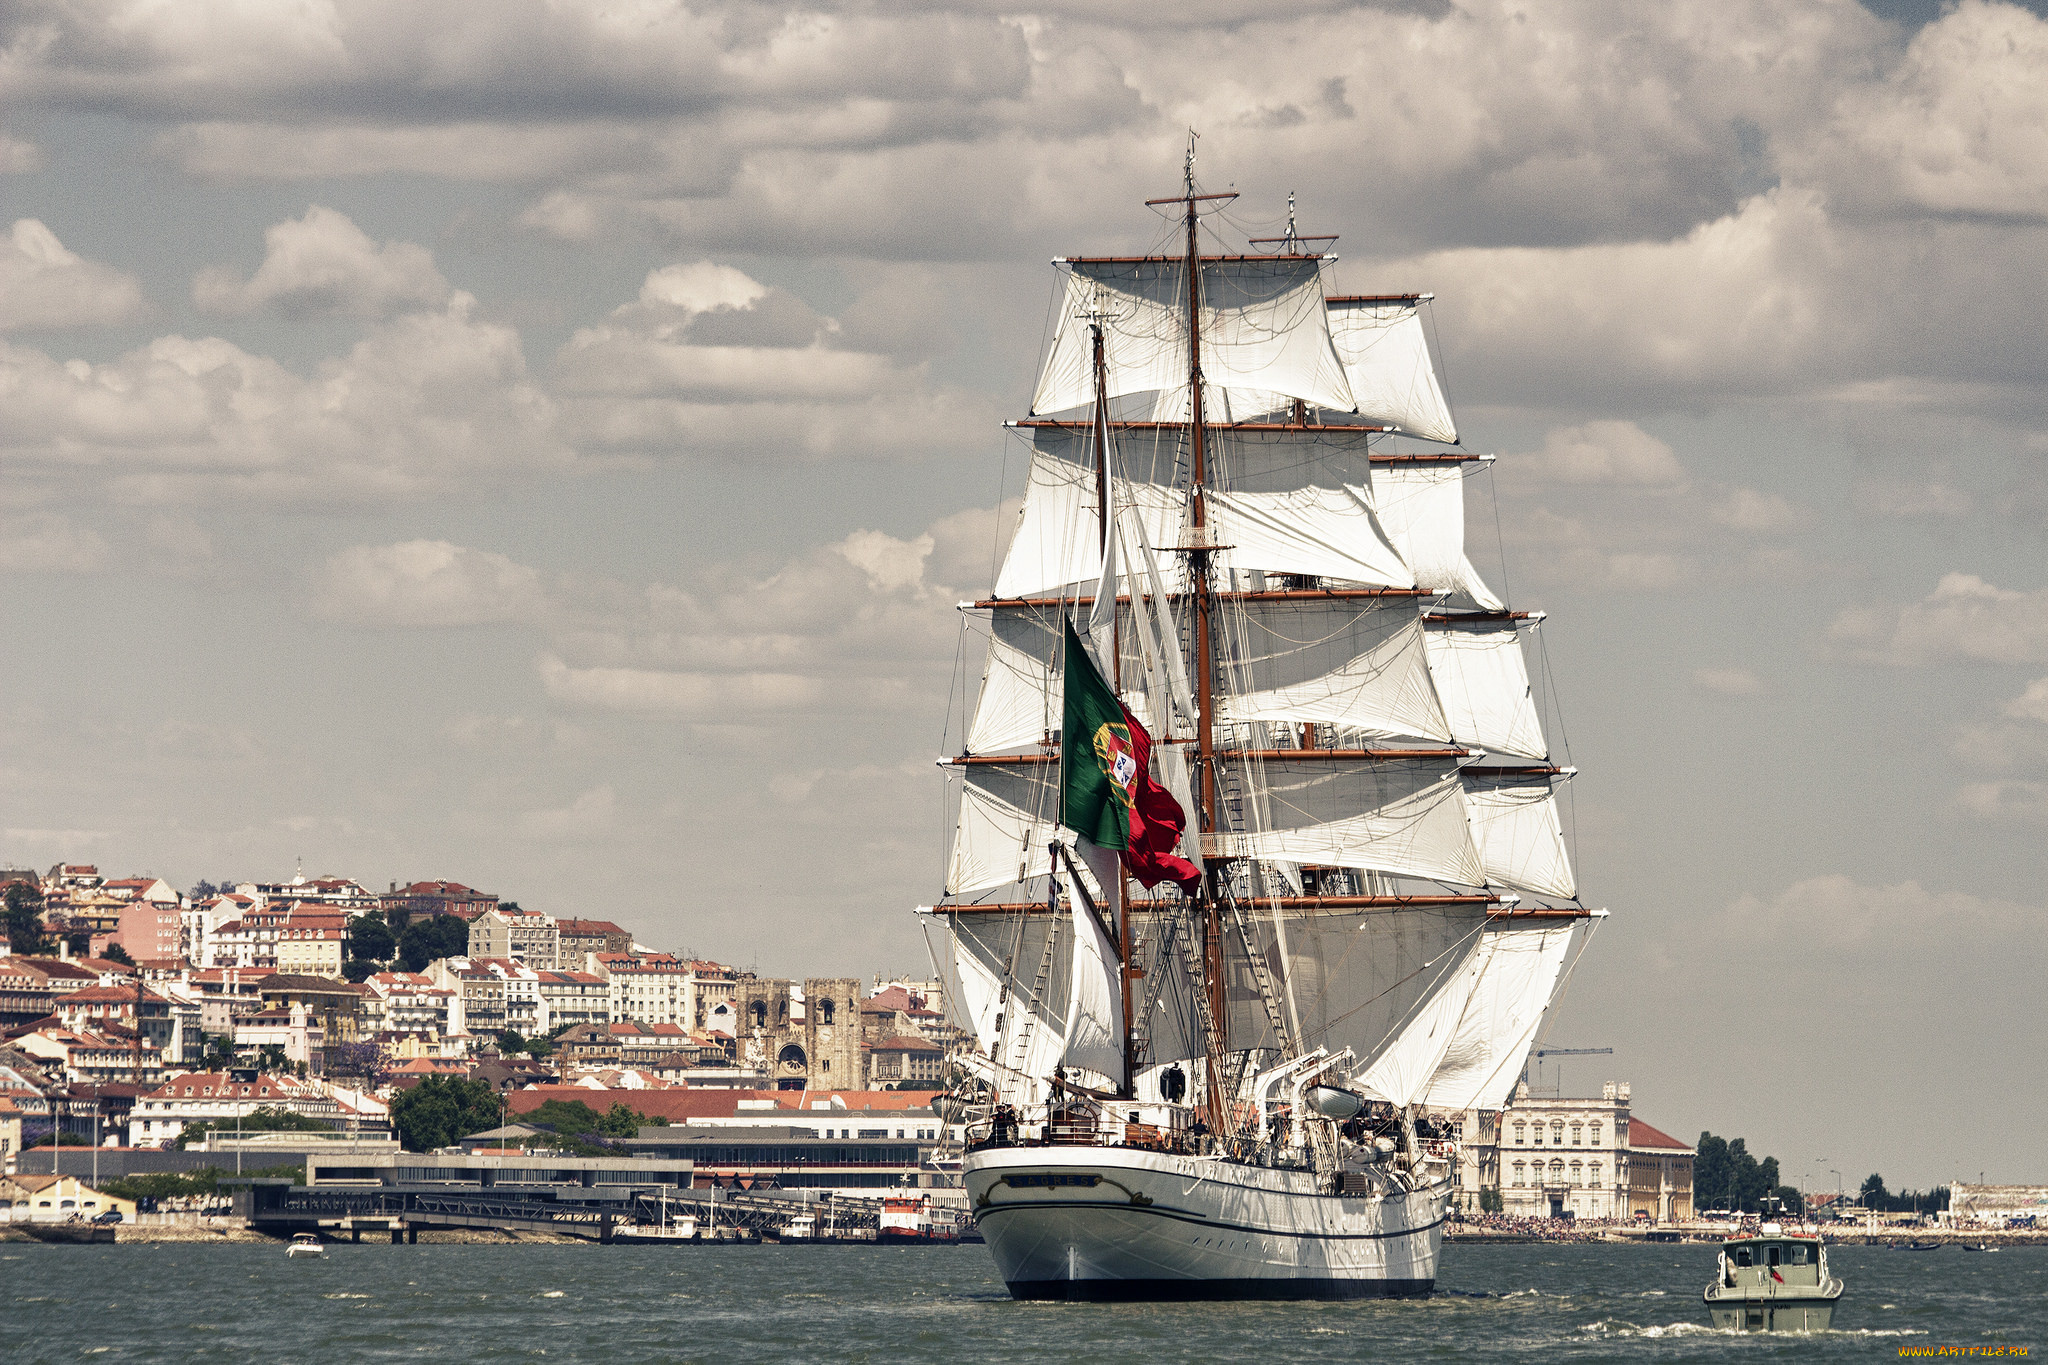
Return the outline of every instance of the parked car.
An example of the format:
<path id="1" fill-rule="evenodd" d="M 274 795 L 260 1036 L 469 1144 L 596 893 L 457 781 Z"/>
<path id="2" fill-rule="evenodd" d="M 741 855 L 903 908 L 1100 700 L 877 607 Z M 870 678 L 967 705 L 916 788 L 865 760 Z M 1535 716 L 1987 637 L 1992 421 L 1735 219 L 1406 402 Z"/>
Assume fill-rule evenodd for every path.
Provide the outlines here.
<path id="1" fill-rule="evenodd" d="M 124 1215 L 120 1209 L 109 1209 L 93 1217 L 90 1221 L 96 1224 L 111 1224 L 123 1221 Z"/>

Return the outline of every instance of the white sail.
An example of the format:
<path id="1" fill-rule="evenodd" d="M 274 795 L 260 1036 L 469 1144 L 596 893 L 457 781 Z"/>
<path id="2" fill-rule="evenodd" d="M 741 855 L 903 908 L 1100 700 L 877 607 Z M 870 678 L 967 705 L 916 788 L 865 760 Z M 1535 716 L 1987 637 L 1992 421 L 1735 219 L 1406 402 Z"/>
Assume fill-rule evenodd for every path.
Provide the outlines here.
<path id="1" fill-rule="evenodd" d="M 1575 898 L 1576 888 L 1551 786 L 1547 777 L 1489 776 L 1469 771 L 1463 777 L 1466 804 L 1488 883 L 1563 899 Z"/>
<path id="2" fill-rule="evenodd" d="M 1368 1092 L 1404 1108 L 1416 1101 L 1430 1084 L 1454 1039 L 1481 973 L 1482 957 L 1479 948 L 1486 935 L 1480 934 L 1454 973 L 1431 995 L 1364 1071 L 1354 1078 Z"/>
<path id="3" fill-rule="evenodd" d="M 1126 1080 L 1122 1039 L 1121 972 L 1117 950 L 1094 915 L 1090 914 L 1078 895 L 1068 895 L 1073 944 L 1070 959 L 1069 996 L 1065 1024 L 1064 1062 L 1095 1072 L 1121 1087 Z"/>
<path id="4" fill-rule="evenodd" d="M 1273 828 L 1213 835 L 1220 855 L 1363 869 L 1472 886 L 1485 885 L 1485 874 L 1471 831 L 1453 762 L 1436 760 L 1372 761 L 1289 759 L 1263 759 L 1250 764 L 1250 781 L 1263 786 Z"/>
<path id="5" fill-rule="evenodd" d="M 1570 925 L 1492 930 L 1482 935 L 1480 972 L 1454 1036 L 1420 1101 L 1427 1106 L 1451 1110 L 1498 1109 L 1506 1102 L 1562 970 L 1573 929 Z"/>
<path id="6" fill-rule="evenodd" d="M 945 887 L 947 895 L 965 895 L 1042 876 L 1051 870 L 1049 847 L 1057 827 L 1050 814 L 1053 805 L 1040 774 L 1026 767 L 975 765 L 964 769 L 960 804 Z M 1039 808 L 1049 813 L 1042 818 L 1032 812 Z"/>
<path id="7" fill-rule="evenodd" d="M 1311 722 L 1340 725 L 1363 736 L 1451 741 L 1452 731 L 1431 679 L 1423 629 L 1411 605 L 1387 606 L 1370 600 L 1313 600 L 1244 602 L 1224 614 L 1223 647 L 1234 689 L 1218 698 L 1218 715 L 1225 721 Z"/>
<path id="8" fill-rule="evenodd" d="M 1453 986 L 1487 920 L 1484 906 L 1470 906 L 1311 912 L 1287 917 L 1286 952 L 1280 953 L 1269 925 L 1254 924 L 1255 948 L 1280 969 L 1292 991 L 1300 1023 L 1299 1047 L 1351 1048 L 1359 1059 L 1359 1071 L 1370 1068 L 1439 992 Z M 1262 1010 L 1242 968 L 1232 962 L 1227 985 L 1232 1046 L 1271 1045 Z"/>
<path id="9" fill-rule="evenodd" d="M 1424 635 L 1429 669 L 1451 733 L 1459 743 L 1495 754 L 1506 754 L 1541 761 L 1548 755 L 1517 631 L 1513 622 L 1431 623 Z"/>
<path id="10" fill-rule="evenodd" d="M 946 952 L 937 957 L 949 992 L 957 982 L 964 994 L 963 1025 L 971 1028 L 983 1052 L 1004 1070 L 1005 1096 L 1014 1100 L 1042 1098 L 1045 1079 L 1063 1056 L 1069 999 L 1068 972 L 1071 935 L 1055 932 L 1061 920 L 1043 913 L 987 912 L 947 915 Z M 1044 965 L 1043 994 L 1034 994 Z"/>
<path id="11" fill-rule="evenodd" d="M 1373 520 L 1373 492 L 1362 486 L 1307 487 L 1289 490 L 1246 492 L 1211 489 L 1207 495 L 1210 542 L 1226 547 L 1215 556 L 1219 571 L 1248 570 L 1325 577 L 1377 586 L 1413 588 L 1417 580 Z M 1047 595 L 1077 584 L 1094 584 L 1103 574 L 1095 475 L 1088 467 L 1041 452 L 1034 453 L 1019 521 L 993 591 L 998 599 Z M 1181 543 L 1187 497 L 1183 489 L 1125 478 L 1117 481 L 1115 500 L 1139 526 L 1150 546 L 1171 548 Z M 1170 593 L 1186 591 L 1184 568 L 1177 558 L 1161 566 Z"/>
<path id="12" fill-rule="evenodd" d="M 1061 683 L 1049 666 L 1050 650 L 1043 657 L 1012 644 L 1001 631 L 1010 618 L 998 613 L 990 642 L 981 690 L 964 743 L 969 754 L 993 754 L 1035 746 L 1060 725 Z"/>
<path id="13" fill-rule="evenodd" d="M 1329 299 L 1328 309 L 1334 345 L 1342 358 L 1360 419 L 1395 426 L 1405 434 L 1443 443 L 1457 443 L 1456 426 L 1430 357 L 1416 299 Z"/>
<path id="14" fill-rule="evenodd" d="M 1202 370 L 1209 386 L 1273 391 L 1345 413 L 1354 407 L 1344 366 L 1333 344 L 1316 260 L 1302 257 L 1205 262 L 1202 268 Z M 1072 262 L 1053 347 L 1046 358 L 1031 406 L 1035 414 L 1050 414 L 1090 405 L 1095 399 L 1090 320 L 1102 323 L 1109 396 L 1186 388 L 1189 374 L 1185 261 L 1170 259 L 1117 262 Z"/>
<path id="15" fill-rule="evenodd" d="M 1461 465 L 1384 465 L 1373 471 L 1373 506 L 1380 525 L 1413 575 L 1416 585 L 1431 590 L 1469 596 L 1476 605 L 1489 610 L 1501 610 L 1503 604 L 1486 586 L 1468 560 L 1464 547 L 1464 510 Z"/>

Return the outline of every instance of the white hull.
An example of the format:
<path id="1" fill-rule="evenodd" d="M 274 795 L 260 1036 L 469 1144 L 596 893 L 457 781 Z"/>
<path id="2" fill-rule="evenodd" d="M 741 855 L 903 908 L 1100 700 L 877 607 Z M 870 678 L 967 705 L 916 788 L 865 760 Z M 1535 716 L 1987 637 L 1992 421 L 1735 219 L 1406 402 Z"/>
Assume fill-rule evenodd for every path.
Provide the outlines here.
<path id="1" fill-rule="evenodd" d="M 1085 1147 L 986 1148 L 967 1157 L 962 1170 L 975 1217 L 1010 1291 L 1018 1298 L 1113 1299 L 1208 1298 L 1347 1298 L 1427 1295 L 1432 1291 L 1449 1188 L 1441 1185 L 1412 1193 L 1342 1199 L 1320 1193 L 1310 1172 L 1266 1169 L 1127 1148 Z"/>

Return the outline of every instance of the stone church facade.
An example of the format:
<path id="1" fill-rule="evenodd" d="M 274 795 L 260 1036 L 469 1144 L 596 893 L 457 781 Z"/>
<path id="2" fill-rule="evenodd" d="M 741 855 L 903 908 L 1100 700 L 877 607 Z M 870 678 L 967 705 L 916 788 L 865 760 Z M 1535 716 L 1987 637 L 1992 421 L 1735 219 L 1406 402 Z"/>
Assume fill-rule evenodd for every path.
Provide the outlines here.
<path id="1" fill-rule="evenodd" d="M 859 1089 L 865 1084 L 862 1068 L 861 984 L 858 978 L 806 978 L 800 986 L 788 981 L 745 978 L 734 984 L 737 1060 L 743 1065 L 764 1069 L 776 1089 Z"/>

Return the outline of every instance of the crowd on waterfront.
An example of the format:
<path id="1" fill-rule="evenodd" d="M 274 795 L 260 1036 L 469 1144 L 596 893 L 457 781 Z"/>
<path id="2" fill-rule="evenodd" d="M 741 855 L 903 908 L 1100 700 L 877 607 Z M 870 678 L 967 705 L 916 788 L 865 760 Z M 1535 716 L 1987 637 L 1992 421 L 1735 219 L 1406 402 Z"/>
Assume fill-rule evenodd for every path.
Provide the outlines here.
<path id="1" fill-rule="evenodd" d="M 1530 1217 L 1493 1213 L 1460 1213 L 1453 1216 L 1453 1231 L 1468 1230 L 1549 1242 L 1595 1242 L 1604 1240 L 1616 1230 L 1625 1226 L 1641 1226 L 1619 1220 Z"/>

